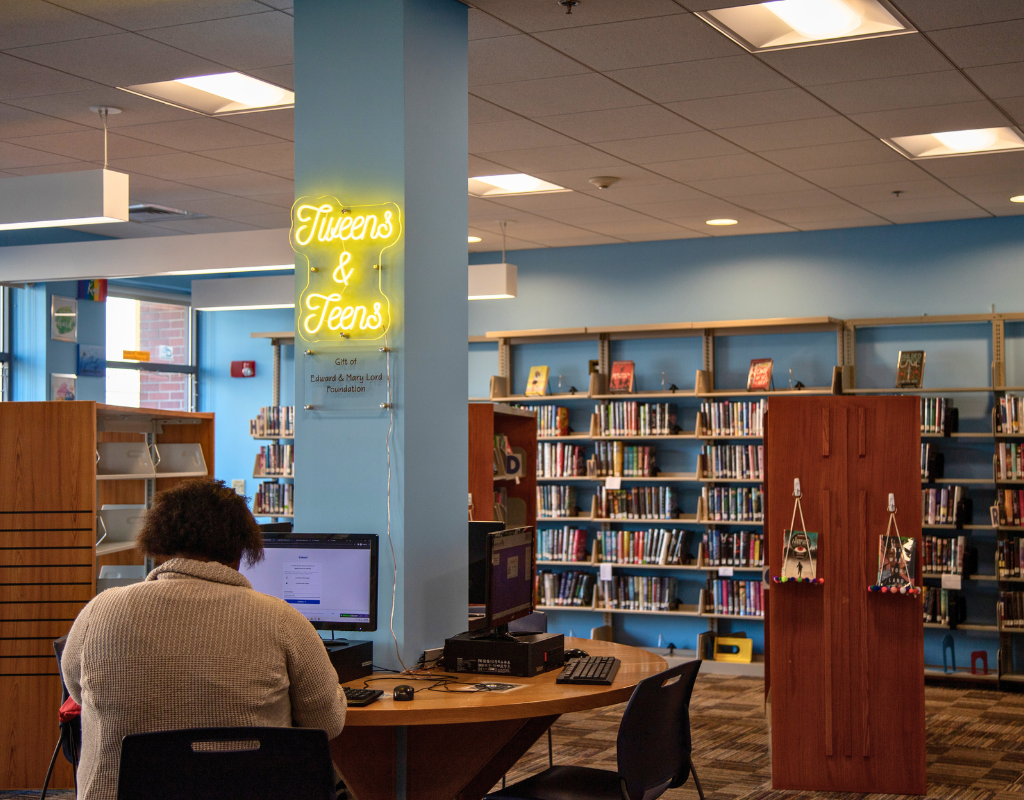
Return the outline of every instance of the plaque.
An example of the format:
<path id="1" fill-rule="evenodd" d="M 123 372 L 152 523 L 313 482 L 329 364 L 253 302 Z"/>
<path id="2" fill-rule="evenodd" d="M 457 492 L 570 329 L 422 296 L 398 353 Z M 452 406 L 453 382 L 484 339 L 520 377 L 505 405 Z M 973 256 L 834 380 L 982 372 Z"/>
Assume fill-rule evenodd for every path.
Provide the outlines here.
<path id="1" fill-rule="evenodd" d="M 318 349 L 303 356 L 303 371 L 305 383 L 304 404 L 306 412 L 326 416 L 377 416 L 387 413 L 388 393 L 388 353 L 382 352 L 379 345 L 371 346 L 353 345 L 328 349 Z"/>

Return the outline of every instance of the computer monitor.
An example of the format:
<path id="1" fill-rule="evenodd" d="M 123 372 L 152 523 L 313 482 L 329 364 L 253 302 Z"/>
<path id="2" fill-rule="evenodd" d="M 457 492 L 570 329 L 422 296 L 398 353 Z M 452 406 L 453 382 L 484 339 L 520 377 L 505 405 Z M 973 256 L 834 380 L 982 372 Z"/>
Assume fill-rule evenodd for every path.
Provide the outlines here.
<path id="1" fill-rule="evenodd" d="M 251 568 L 243 564 L 240 571 L 250 582 L 255 590 L 284 600 L 305 616 L 317 629 L 337 631 L 375 631 L 377 627 L 378 536 L 373 534 L 311 534 L 266 532 L 263 537 L 265 559 Z"/>
<path id="2" fill-rule="evenodd" d="M 470 573 L 469 592 L 469 605 L 479 607 L 484 615 L 483 627 L 491 630 L 507 625 L 515 620 L 529 615 L 533 610 L 534 572 L 534 536 L 532 528 L 502 529 L 502 523 L 470 522 L 469 527 L 469 569 Z"/>

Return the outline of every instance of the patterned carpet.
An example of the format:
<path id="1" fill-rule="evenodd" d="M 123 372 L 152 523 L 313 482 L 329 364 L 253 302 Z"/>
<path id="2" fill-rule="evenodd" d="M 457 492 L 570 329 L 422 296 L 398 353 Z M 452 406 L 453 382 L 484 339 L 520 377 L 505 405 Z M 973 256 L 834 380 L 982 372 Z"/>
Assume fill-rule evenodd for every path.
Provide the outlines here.
<path id="1" fill-rule="evenodd" d="M 926 686 L 928 797 L 952 800 L 1024 800 L 1024 695 Z M 887 799 L 899 796 L 775 791 L 771 789 L 768 737 L 763 708 L 763 680 L 705 675 L 699 676 L 691 703 L 694 761 L 708 800 L 770 800 L 774 798 Z M 615 769 L 615 742 L 623 705 L 565 716 L 553 728 L 555 762 Z M 509 773 L 509 783 L 547 768 L 547 741 L 545 736 Z M 665 800 L 689 800 L 698 796 L 691 780 L 682 787 L 665 793 Z"/>
<path id="2" fill-rule="evenodd" d="M 926 686 L 928 797 L 944 800 L 1024 800 L 1024 695 Z M 761 800 L 809 798 L 890 800 L 895 795 L 863 795 L 772 791 L 763 708 L 763 680 L 705 675 L 698 678 L 691 705 L 695 763 L 708 800 Z M 615 742 L 623 705 L 563 716 L 553 728 L 555 762 L 615 769 Z M 545 736 L 508 774 L 509 783 L 540 771 L 547 767 L 547 741 Z M 667 800 L 689 800 L 698 796 L 691 782 L 662 796 Z M 2 799 L 38 798 L 38 792 L 0 792 Z M 73 800 L 73 792 L 52 792 L 47 795 L 55 800 Z"/>

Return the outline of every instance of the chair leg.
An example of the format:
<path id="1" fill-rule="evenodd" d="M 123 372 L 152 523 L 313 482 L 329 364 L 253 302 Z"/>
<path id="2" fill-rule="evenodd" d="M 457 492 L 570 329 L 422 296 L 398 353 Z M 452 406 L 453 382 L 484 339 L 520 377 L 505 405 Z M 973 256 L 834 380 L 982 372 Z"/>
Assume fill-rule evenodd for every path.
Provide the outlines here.
<path id="1" fill-rule="evenodd" d="M 705 800 L 703 790 L 692 760 L 692 757 L 689 758 L 690 766 L 690 771 L 693 778 L 696 789 L 697 789 L 700 800 Z"/>
<path id="2" fill-rule="evenodd" d="M 553 753 L 552 734 L 550 726 L 547 731 L 548 745 L 549 763 L 549 767 L 553 767 Z"/>

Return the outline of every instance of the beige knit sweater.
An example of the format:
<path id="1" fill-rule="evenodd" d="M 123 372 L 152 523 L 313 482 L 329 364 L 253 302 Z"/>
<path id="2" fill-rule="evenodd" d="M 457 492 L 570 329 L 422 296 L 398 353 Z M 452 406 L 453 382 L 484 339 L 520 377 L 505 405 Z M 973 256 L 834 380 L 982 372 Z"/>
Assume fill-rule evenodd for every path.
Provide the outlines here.
<path id="1" fill-rule="evenodd" d="M 173 558 L 151 572 L 144 583 L 103 591 L 84 608 L 72 626 L 62 660 L 62 670 L 70 695 L 82 705 L 82 750 L 78 774 L 79 800 L 115 800 L 122 737 L 134 733 L 199 727 L 266 726 L 321 728 L 333 739 L 341 733 L 345 716 L 345 699 L 318 633 L 303 616 L 283 601 L 256 592 L 239 572 L 218 563 Z"/>

